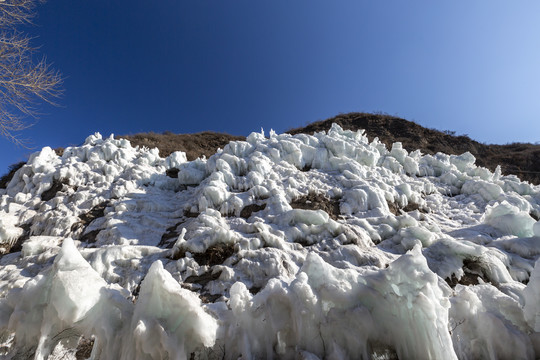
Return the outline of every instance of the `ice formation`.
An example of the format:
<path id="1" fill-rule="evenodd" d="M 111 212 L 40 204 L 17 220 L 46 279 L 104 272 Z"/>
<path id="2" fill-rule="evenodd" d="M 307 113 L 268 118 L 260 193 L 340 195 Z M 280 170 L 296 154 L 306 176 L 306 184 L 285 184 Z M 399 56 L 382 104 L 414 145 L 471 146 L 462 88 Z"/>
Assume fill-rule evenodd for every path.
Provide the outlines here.
<path id="1" fill-rule="evenodd" d="M 33 155 L 0 193 L 0 357 L 8 359 L 249 359 L 272 358 L 295 359 L 534 359 L 540 356 L 540 187 L 476 166 L 474 156 L 409 153 L 397 142 L 389 149 L 376 139 L 370 142 L 363 132 L 345 131 L 335 124 L 328 132 L 302 135 L 252 133 L 245 141 L 232 142 L 210 157 L 188 162 L 182 151 L 161 159 L 157 149 L 133 148 L 128 141 L 91 135 L 82 146 L 67 148 L 61 157 L 48 147 Z M 178 178 L 166 176 L 172 168 L 178 169 Z"/>

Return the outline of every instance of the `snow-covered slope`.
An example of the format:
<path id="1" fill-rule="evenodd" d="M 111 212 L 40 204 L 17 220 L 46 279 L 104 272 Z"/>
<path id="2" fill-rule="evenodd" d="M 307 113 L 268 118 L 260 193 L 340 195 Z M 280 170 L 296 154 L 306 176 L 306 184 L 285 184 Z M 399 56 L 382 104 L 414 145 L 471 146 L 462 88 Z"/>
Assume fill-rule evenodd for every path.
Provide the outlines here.
<path id="1" fill-rule="evenodd" d="M 469 152 L 460 156 L 409 154 L 397 143 L 389 150 L 376 140 L 370 144 L 362 132 L 345 131 L 335 125 L 327 134 L 301 135 L 251 133 L 246 142 L 232 142 L 210 158 L 188 162 L 180 151 L 163 160 L 155 150 L 132 148 L 127 140 L 104 139 L 98 134 L 89 137 L 83 146 L 66 149 L 60 158 L 48 147 L 33 155 L 0 193 L 0 241 L 6 253 L 0 260 L 0 357 L 15 359 L 188 359 L 249 359 L 272 358 L 297 359 L 457 359 L 532 359 L 540 357 L 540 224 L 540 188 L 477 166 Z"/>

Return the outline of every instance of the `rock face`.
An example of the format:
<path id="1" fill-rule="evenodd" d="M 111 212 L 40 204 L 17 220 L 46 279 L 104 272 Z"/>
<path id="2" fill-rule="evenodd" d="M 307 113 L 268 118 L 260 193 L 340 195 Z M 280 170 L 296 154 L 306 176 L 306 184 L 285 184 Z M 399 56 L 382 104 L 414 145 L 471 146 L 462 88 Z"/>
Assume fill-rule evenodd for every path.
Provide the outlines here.
<path id="1" fill-rule="evenodd" d="M 61 156 L 48 147 L 32 155 L 0 191 L 0 321 L 0 354 L 6 358 L 65 359 L 145 359 L 298 358 L 315 359 L 400 358 L 404 359 L 539 358 L 540 274 L 540 187 L 477 165 L 471 152 L 455 155 L 410 151 L 400 142 L 389 145 L 369 138 L 364 131 L 350 131 L 334 123 L 326 132 L 296 135 L 252 133 L 243 141 L 232 141 L 210 157 L 191 160 L 184 152 L 173 152 L 163 159 L 158 149 L 135 147 L 127 140 L 91 135 L 81 147 L 65 148 Z"/>

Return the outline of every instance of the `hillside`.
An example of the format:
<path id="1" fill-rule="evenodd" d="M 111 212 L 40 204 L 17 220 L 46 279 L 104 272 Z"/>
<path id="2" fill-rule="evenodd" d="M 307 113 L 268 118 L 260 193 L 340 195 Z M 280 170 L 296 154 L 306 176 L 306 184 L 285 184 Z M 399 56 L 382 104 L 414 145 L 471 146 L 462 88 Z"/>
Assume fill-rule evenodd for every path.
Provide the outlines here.
<path id="1" fill-rule="evenodd" d="M 404 148 L 411 152 L 418 149 L 427 154 L 434 154 L 438 152 L 458 155 L 468 151 L 476 157 L 476 164 L 493 170 L 500 165 L 504 174 L 516 174 L 522 179 L 536 184 L 540 184 L 540 146 L 527 143 L 516 143 L 504 145 L 489 145 L 477 142 L 464 135 L 460 136 L 452 135 L 450 131 L 445 132 L 434 129 L 425 128 L 413 122 L 393 116 L 364 113 L 347 113 L 322 121 L 315 122 L 304 127 L 293 129 L 287 132 L 294 134 L 305 133 L 309 134 L 330 129 L 332 123 L 337 123 L 345 129 L 357 131 L 363 128 L 370 139 L 377 137 L 388 146 L 395 142 L 402 142 Z"/>
<path id="2" fill-rule="evenodd" d="M 232 141 L 245 140 L 246 137 L 208 131 L 191 134 L 176 134 L 169 132 L 161 134 L 151 132 L 149 133 L 141 133 L 133 135 L 123 135 L 118 137 L 129 140 L 133 146 L 145 146 L 148 148 L 158 148 L 161 157 L 166 157 L 176 151 L 181 151 L 186 152 L 187 160 L 192 161 L 199 157 L 204 156 L 208 158 L 216 152 L 218 148 L 222 148 Z"/>
<path id="3" fill-rule="evenodd" d="M 288 130 L 289 134 L 311 134 L 322 131 L 328 131 L 333 123 L 339 124 L 343 129 L 356 131 L 363 129 L 370 140 L 376 137 L 389 147 L 395 142 L 401 142 L 406 150 L 411 151 L 419 149 L 426 154 L 434 154 L 438 152 L 459 155 L 468 151 L 476 157 L 476 164 L 494 170 L 500 164 L 503 174 L 514 174 L 525 180 L 535 184 L 540 184 L 540 145 L 524 143 L 516 143 L 504 145 L 491 145 L 480 143 L 464 135 L 458 136 L 452 135 L 450 131 L 445 132 L 434 129 L 425 128 L 413 122 L 393 116 L 364 113 L 349 113 L 336 116 L 323 121 L 317 121 L 304 127 Z M 203 155 L 209 157 L 219 148 L 223 148 L 229 141 L 246 139 L 244 137 L 212 132 L 204 132 L 195 134 L 149 133 L 119 136 L 129 140 L 133 145 L 146 146 L 150 148 L 156 147 L 160 149 L 160 154 L 163 158 L 175 151 L 185 151 L 189 161 Z"/>
<path id="4" fill-rule="evenodd" d="M 504 175 L 515 174 L 523 180 L 536 184 L 540 184 L 540 145 L 525 143 L 516 143 L 505 145 L 487 145 L 471 139 L 467 136 L 457 136 L 450 133 L 423 127 L 413 122 L 393 116 L 367 113 L 349 113 L 336 116 L 326 120 L 312 123 L 304 127 L 288 130 L 289 134 L 311 134 L 322 131 L 328 131 L 333 123 L 340 124 L 344 129 L 356 131 L 363 129 L 370 140 L 376 137 L 389 148 L 395 142 L 401 142 L 405 150 L 412 151 L 419 149 L 426 154 L 434 154 L 438 152 L 459 155 L 468 151 L 476 157 L 476 164 L 494 171 L 499 164 Z M 166 132 L 161 134 L 152 132 L 117 136 L 130 141 L 133 146 L 145 146 L 149 148 L 158 148 L 160 156 L 165 157 L 176 151 L 184 151 L 189 161 L 202 156 L 209 157 L 215 153 L 218 148 L 222 148 L 231 141 L 245 140 L 246 137 L 208 131 L 190 134 L 177 134 Z M 19 163 L 10 167 L 11 171 L 0 179 L 0 189 L 5 188 L 14 171 L 25 163 Z M 61 156 L 63 148 L 55 149 Z"/>
<path id="5" fill-rule="evenodd" d="M 126 139 L 103 138 L 99 133 L 88 137 L 83 145 L 56 152 L 49 147 L 35 153 L 14 172 L 0 196 L 0 356 L 7 359 L 102 360 L 283 358 L 288 359 L 453 359 L 508 358 L 532 359 L 540 357 L 540 187 L 476 165 L 473 155 L 425 154 L 404 150 L 399 142 L 389 146 L 335 124 L 327 131 L 309 135 L 251 133 L 244 141 L 232 141 L 211 157 L 189 161 L 183 151 L 161 157 L 158 150 L 134 146 Z"/>

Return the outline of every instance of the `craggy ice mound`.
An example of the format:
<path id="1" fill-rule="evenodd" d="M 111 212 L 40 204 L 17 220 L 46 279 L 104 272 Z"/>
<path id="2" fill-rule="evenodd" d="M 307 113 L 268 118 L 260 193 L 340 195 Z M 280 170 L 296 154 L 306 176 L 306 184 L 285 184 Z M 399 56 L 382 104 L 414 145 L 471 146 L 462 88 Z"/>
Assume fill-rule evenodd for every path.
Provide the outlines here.
<path id="1" fill-rule="evenodd" d="M 540 188 L 477 166 L 471 153 L 459 156 L 410 154 L 397 143 L 389 150 L 376 139 L 371 144 L 362 132 L 344 131 L 335 124 L 327 134 L 301 135 L 251 133 L 246 142 L 232 142 L 210 158 L 188 162 L 180 151 L 163 160 L 156 149 L 132 148 L 128 141 L 92 135 L 79 147 L 67 148 L 61 158 L 48 147 L 33 155 L 0 193 L 0 244 L 4 254 L 0 260 L 0 357 L 8 359 L 239 359 L 535 359 L 540 355 Z"/>

